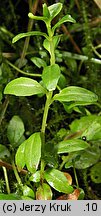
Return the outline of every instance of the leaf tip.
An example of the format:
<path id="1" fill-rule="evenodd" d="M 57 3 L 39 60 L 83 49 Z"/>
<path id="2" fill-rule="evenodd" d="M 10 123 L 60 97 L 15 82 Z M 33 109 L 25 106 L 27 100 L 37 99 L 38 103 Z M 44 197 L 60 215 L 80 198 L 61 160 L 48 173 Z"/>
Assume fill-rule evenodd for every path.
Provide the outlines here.
<path id="1" fill-rule="evenodd" d="M 73 18 L 72 17 L 70 14 L 69 17 L 71 21 L 71 22 L 76 23 L 76 20 Z"/>
<path id="2" fill-rule="evenodd" d="M 30 11 L 28 14 L 28 17 L 33 19 L 34 17 L 34 16 Z"/>
<path id="3" fill-rule="evenodd" d="M 12 39 L 12 43 L 15 43 L 16 42 L 15 37 Z"/>

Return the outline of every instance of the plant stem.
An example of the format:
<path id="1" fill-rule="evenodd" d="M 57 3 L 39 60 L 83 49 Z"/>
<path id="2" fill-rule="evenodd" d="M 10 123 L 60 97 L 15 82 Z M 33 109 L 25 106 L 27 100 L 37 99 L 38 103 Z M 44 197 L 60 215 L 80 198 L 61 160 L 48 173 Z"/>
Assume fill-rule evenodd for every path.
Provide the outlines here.
<path id="1" fill-rule="evenodd" d="M 20 68 L 23 61 L 26 55 L 27 50 L 29 45 L 30 37 L 26 37 L 23 49 L 20 60 L 19 64 L 19 68 Z M 40 0 L 35 0 L 33 4 L 33 1 L 30 0 L 29 3 L 29 11 L 33 13 L 34 15 L 36 12 L 37 8 L 39 1 Z M 29 19 L 28 26 L 28 32 L 31 31 L 33 26 L 34 20 Z"/>
<path id="2" fill-rule="evenodd" d="M 101 54 L 95 49 L 97 48 L 92 45 L 92 49 L 96 55 L 100 58 L 101 58 Z"/>
<path id="3" fill-rule="evenodd" d="M 61 164 L 60 165 L 59 170 L 63 170 L 62 169 L 65 164 L 69 159 L 69 155 L 65 156 L 65 157 Z"/>
<path id="4" fill-rule="evenodd" d="M 89 59 L 88 56 L 76 54 L 75 53 L 71 53 L 67 51 L 62 51 L 64 52 L 59 52 L 63 55 L 62 56 L 64 59 L 68 57 L 69 58 L 70 58 L 83 61 L 88 61 L 89 60 L 89 62 L 96 63 L 97 64 L 101 64 L 101 60 L 96 58 L 91 58 Z"/>
<path id="5" fill-rule="evenodd" d="M 10 190 L 8 178 L 7 171 L 5 167 L 2 167 L 3 169 L 5 179 L 6 185 L 7 193 L 10 194 Z"/>
<path id="6" fill-rule="evenodd" d="M 15 176 L 17 181 L 19 185 L 22 185 L 21 178 L 19 176 L 16 166 L 15 167 L 14 161 L 12 161 L 12 165 Z"/>
<path id="7" fill-rule="evenodd" d="M 9 102 L 9 96 L 6 96 L 6 98 L 3 104 L 3 106 L 0 116 L 0 126 L 1 124 L 7 109 Z"/>
<path id="8" fill-rule="evenodd" d="M 49 91 L 46 96 L 47 98 L 44 110 L 43 118 L 42 122 L 42 126 L 41 131 L 43 139 L 42 139 L 44 143 L 45 139 L 44 137 L 45 135 L 45 131 L 47 119 L 49 109 L 49 105 L 50 107 L 52 97 L 53 91 Z M 50 49 L 50 65 L 56 64 L 55 63 L 55 54 L 54 50 L 53 37 L 52 32 L 49 26 L 49 35 Z"/>
<path id="9" fill-rule="evenodd" d="M 42 147 L 42 152 L 41 167 L 40 171 L 41 177 L 41 185 L 43 183 L 44 179 L 44 173 L 45 163 L 43 159 L 44 154 L 45 150 L 45 131 L 47 124 L 46 125 L 48 114 L 49 109 L 52 97 L 52 95 L 53 91 L 49 91 L 46 96 L 47 96 L 47 97 L 44 110 L 42 123 L 41 132 Z"/>
<path id="10" fill-rule="evenodd" d="M 43 184 L 44 178 L 44 173 L 45 163 L 43 159 L 41 161 L 41 165 L 40 174 L 41 184 Z"/>
<path id="11" fill-rule="evenodd" d="M 62 29 L 65 34 L 69 36 L 69 38 L 75 49 L 80 55 L 81 53 L 81 51 L 78 45 L 77 45 L 69 31 L 68 32 L 67 28 L 63 23 L 62 25 Z"/>
<path id="12" fill-rule="evenodd" d="M 26 75 L 27 76 L 40 77 L 41 77 L 41 74 L 39 74 L 27 73 L 23 71 L 17 67 L 7 60 L 6 61 L 8 64 L 9 65 L 17 71 L 21 73 L 22 74 Z"/>
<path id="13" fill-rule="evenodd" d="M 47 97 L 44 110 L 42 122 L 41 132 L 42 146 L 42 155 L 44 155 L 45 145 L 45 130 L 47 125 L 46 122 L 47 124 L 47 119 L 50 105 L 52 101 L 52 97 L 53 91 L 49 91 L 46 96 Z M 50 65 L 56 64 L 55 63 L 55 54 L 54 50 L 53 37 L 52 32 L 50 27 L 49 26 L 49 31 L 48 31 L 49 35 L 50 49 Z M 42 164 L 43 166 L 43 160 L 41 160 L 41 173 L 43 173 Z M 48 28 L 46 29 L 48 30 Z"/>
<path id="14" fill-rule="evenodd" d="M 75 178 L 76 184 L 78 189 L 79 187 L 79 185 L 77 175 L 75 167 L 75 164 L 73 162 L 73 169 Z"/>
<path id="15" fill-rule="evenodd" d="M 51 65 L 55 64 L 55 57 L 54 46 L 52 37 L 51 36 L 50 45 L 50 51 L 51 55 L 50 62 Z"/>
<path id="16" fill-rule="evenodd" d="M 0 159 L 0 167 L 6 167 L 4 168 L 12 170 L 13 168 L 14 167 L 10 164 Z M 23 174 L 27 174 L 29 172 L 27 170 L 23 169 L 19 172 Z"/>
<path id="17" fill-rule="evenodd" d="M 42 136 L 42 141 L 44 145 L 45 140 L 44 135 L 45 137 L 45 131 L 47 124 L 46 126 L 47 119 L 49 108 L 51 102 L 52 94 L 54 92 L 50 91 L 49 91 L 46 96 L 47 96 L 46 104 L 45 105 L 43 117 L 42 124 L 41 132 Z"/>

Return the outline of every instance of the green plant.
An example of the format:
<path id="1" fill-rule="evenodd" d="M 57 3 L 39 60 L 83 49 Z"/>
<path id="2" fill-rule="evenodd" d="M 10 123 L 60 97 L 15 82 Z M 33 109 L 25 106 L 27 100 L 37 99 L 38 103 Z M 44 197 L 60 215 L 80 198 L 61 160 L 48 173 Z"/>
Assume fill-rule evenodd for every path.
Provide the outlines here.
<path id="1" fill-rule="evenodd" d="M 7 133 L 8 138 L 11 146 L 12 152 L 11 156 L 13 169 L 18 183 L 20 185 L 22 193 L 20 196 L 21 199 L 45 199 L 45 200 L 53 198 L 52 187 L 57 191 L 67 194 L 71 194 L 75 188 L 70 180 L 70 175 L 68 178 L 67 174 L 62 171 L 63 166 L 69 167 L 72 166 L 74 167 L 74 171 L 77 190 L 79 187 L 75 167 L 75 163 L 79 161 L 78 157 L 82 151 L 89 148 L 89 144 L 82 139 L 82 135 L 87 136 L 84 132 L 85 128 L 78 130 L 74 131 L 74 136 L 69 137 L 70 133 L 67 137 L 67 131 L 62 137 L 60 132 L 60 142 L 56 143 L 49 144 L 46 136 L 47 120 L 50 106 L 57 101 L 63 104 L 64 107 L 67 112 L 70 113 L 77 107 L 95 104 L 98 99 L 97 95 L 90 91 L 86 89 L 79 87 L 73 86 L 69 86 L 61 90 L 60 85 L 62 77 L 59 65 L 55 62 L 55 50 L 59 42 L 61 36 L 56 34 L 55 35 L 55 30 L 62 24 L 66 22 L 70 22 L 75 23 L 75 20 L 69 15 L 65 16 L 60 20 L 52 27 L 52 20 L 58 15 L 62 8 L 62 3 L 57 3 L 47 7 L 47 4 L 43 4 L 43 16 L 35 16 L 31 13 L 27 14 L 31 19 L 40 20 L 44 22 L 47 29 L 47 33 L 42 32 L 38 31 L 33 31 L 25 33 L 21 33 L 13 38 L 13 43 L 17 42 L 21 38 L 29 36 L 42 36 L 45 38 L 43 44 L 44 48 L 47 50 L 50 55 L 50 65 L 46 65 L 46 62 L 39 58 L 33 58 L 32 60 L 39 68 L 43 66 L 43 70 L 42 74 L 39 74 L 40 82 L 30 78 L 23 77 L 17 78 L 8 83 L 4 90 L 4 94 L 9 94 L 17 96 L 31 96 L 36 95 L 40 98 L 41 97 L 46 97 L 41 128 L 41 131 L 35 132 L 26 140 L 23 134 L 24 132 L 24 126 L 22 120 L 18 116 L 14 116 L 11 120 L 8 126 Z M 18 172 L 20 172 L 26 166 L 29 173 L 27 183 L 23 184 Z M 9 157 L 9 153 L 5 146 L 5 155 Z M 101 124 L 97 123 L 96 129 L 99 130 Z M 10 193 L 9 188 L 8 181 L 6 181 L 6 185 L 8 185 L 8 193 Z M 62 160 L 61 164 L 59 162 L 58 154 Z M 18 147 L 16 154 L 14 156 L 15 150 Z M 66 156 L 62 155 L 65 153 L 67 154 Z M 31 182 L 33 182 L 33 186 L 32 188 Z M 2 200 L 4 195 L 1 195 Z M 18 167 L 16 169 L 15 163 Z M 79 195 L 80 197 L 80 190 Z"/>

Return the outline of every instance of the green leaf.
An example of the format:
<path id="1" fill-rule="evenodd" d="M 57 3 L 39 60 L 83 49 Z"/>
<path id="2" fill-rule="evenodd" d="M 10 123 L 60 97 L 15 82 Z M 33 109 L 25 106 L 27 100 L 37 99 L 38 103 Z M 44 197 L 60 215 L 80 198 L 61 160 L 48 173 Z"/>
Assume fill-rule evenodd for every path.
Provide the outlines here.
<path id="1" fill-rule="evenodd" d="M 52 65 L 45 67 L 43 71 L 42 78 L 44 84 L 49 91 L 55 90 L 59 79 L 60 77 L 60 69 L 58 65 L 57 64 L 53 64 L 55 65 Z"/>
<path id="2" fill-rule="evenodd" d="M 97 115 L 91 115 L 87 116 L 84 116 L 79 119 L 75 119 L 69 126 L 72 132 L 80 131 L 85 129 L 89 127 L 89 125 L 91 125 L 93 121 L 97 118 Z"/>
<path id="3" fill-rule="evenodd" d="M 36 200 L 52 200 L 52 193 L 51 189 L 49 185 L 45 183 L 43 183 L 41 187 L 41 184 L 37 189 L 36 196 Z"/>
<path id="4" fill-rule="evenodd" d="M 21 197 L 17 196 L 19 195 L 13 194 L 0 194 L 0 200 L 21 200 Z"/>
<path id="5" fill-rule="evenodd" d="M 44 177 L 50 186 L 54 188 L 56 190 L 60 192 L 68 194 L 73 192 L 73 187 L 69 185 L 68 181 L 66 177 L 63 172 L 60 171 L 56 169 L 47 169 L 45 172 Z"/>
<path id="6" fill-rule="evenodd" d="M 57 138 L 63 139 L 63 138 L 67 136 L 67 130 L 65 128 L 61 128 L 57 133 Z"/>
<path id="7" fill-rule="evenodd" d="M 25 148 L 27 140 L 25 140 L 19 147 L 17 150 L 15 157 L 15 161 L 18 169 L 20 171 L 24 168 L 25 164 Z"/>
<path id="8" fill-rule="evenodd" d="M 23 196 L 28 197 L 30 197 L 34 199 L 35 197 L 34 191 L 29 187 L 26 185 L 24 185 L 22 189 L 23 193 Z"/>
<path id="9" fill-rule="evenodd" d="M 38 132 L 31 135 L 31 136 L 20 145 L 17 151 L 15 158 L 16 164 L 20 172 L 22 168 L 26 165 L 29 171 L 31 172 L 35 172 L 37 168 L 40 161 L 41 153 L 41 142 L 40 133 Z"/>
<path id="10" fill-rule="evenodd" d="M 67 81 L 64 75 L 62 74 L 60 74 L 60 79 L 59 77 L 58 84 L 61 89 L 63 89 L 66 85 Z"/>
<path id="11" fill-rule="evenodd" d="M 87 116 L 81 117 L 78 121 L 77 119 L 72 122 L 70 126 L 71 131 L 74 133 L 78 131 L 82 131 L 82 137 L 85 136 L 87 137 L 85 138 L 89 141 L 90 140 L 101 140 L 101 116 L 93 115 L 89 115 L 91 116 Z"/>
<path id="12" fill-rule="evenodd" d="M 70 152 L 79 151 L 89 147 L 89 144 L 82 140 L 78 139 L 69 139 L 71 140 L 66 140 L 62 141 L 56 145 L 57 152 L 58 154 L 62 153 L 66 153 Z"/>
<path id="13" fill-rule="evenodd" d="M 60 22 L 58 22 L 53 26 L 52 30 L 54 33 L 54 30 L 62 24 L 66 22 L 70 22 L 75 23 L 76 21 L 71 17 L 72 16 L 68 14 L 66 15 L 61 19 L 58 21 Z"/>
<path id="14" fill-rule="evenodd" d="M 40 182 L 40 171 L 36 171 L 36 172 L 32 174 L 29 178 L 30 181 L 35 182 Z"/>
<path id="15" fill-rule="evenodd" d="M 75 168 L 80 169 L 84 169 L 89 167 L 96 163 L 97 163 L 97 162 L 100 158 L 100 152 L 98 147 L 94 146 L 92 147 L 90 147 L 84 151 L 80 152 L 81 154 L 80 153 L 80 157 L 79 161 L 76 161 L 75 164 Z"/>
<path id="16" fill-rule="evenodd" d="M 84 190 L 81 188 L 79 188 L 80 192 L 80 194 L 78 198 L 78 200 L 84 200 L 85 194 Z"/>
<path id="17" fill-rule="evenodd" d="M 25 140 L 25 136 L 23 135 L 22 135 L 18 142 L 16 146 L 19 147 Z"/>
<path id="18" fill-rule="evenodd" d="M 41 154 L 41 142 L 40 133 L 38 132 L 33 134 L 26 140 L 25 149 L 25 162 L 28 170 L 33 173 L 34 172 L 37 170 L 40 160 Z"/>
<path id="19" fill-rule="evenodd" d="M 93 166 L 90 170 L 90 172 L 91 180 L 95 183 L 99 183 L 97 184 L 101 183 L 101 162 L 99 162 Z"/>
<path id="20" fill-rule="evenodd" d="M 65 103 L 66 102 L 63 103 L 64 109 L 65 109 L 67 113 L 69 113 L 74 109 L 76 108 L 74 107 L 81 106 L 85 106 L 89 105 L 89 102 L 81 101 L 77 102 L 79 101 L 75 102 L 73 102 L 69 103 L 71 102 L 67 103 L 69 102 Z M 94 102 L 90 103 L 90 105 L 95 103 L 92 103 Z M 79 111 L 80 111 L 80 110 L 79 109 Z"/>
<path id="21" fill-rule="evenodd" d="M 58 166 L 58 157 L 57 152 L 55 148 L 53 143 L 51 141 L 49 142 L 45 145 L 44 156 L 43 158 L 45 162 L 49 167 L 54 168 L 52 167 L 57 168 Z"/>
<path id="22" fill-rule="evenodd" d="M 10 153 L 6 146 L 5 146 L 1 144 L 0 145 L 0 159 L 4 159 L 8 157 L 10 157 Z"/>
<path id="23" fill-rule="evenodd" d="M 96 119 L 95 121 L 93 121 L 91 125 L 87 128 L 86 129 L 82 134 L 82 138 L 84 135 L 88 141 L 91 140 L 96 140 L 101 139 L 101 123 L 98 123 Z"/>
<path id="24" fill-rule="evenodd" d="M 46 62 L 42 59 L 37 57 L 32 57 L 30 60 L 39 68 L 43 67 L 43 69 L 46 65 Z"/>
<path id="25" fill-rule="evenodd" d="M 98 146 L 94 146 L 94 145 L 84 150 L 77 152 L 72 153 L 71 158 L 69 156 L 69 161 L 73 161 L 71 160 L 75 161 L 75 168 L 80 169 L 85 169 L 93 165 L 98 162 L 98 161 L 100 158 L 100 153 L 99 148 Z M 79 160 L 75 160 L 75 157 L 76 159 L 78 155 L 79 156 Z M 65 168 L 68 168 L 68 161 L 67 164 L 66 163 Z"/>
<path id="26" fill-rule="evenodd" d="M 46 38 L 47 39 L 48 39 L 48 35 L 45 33 L 38 31 L 30 31 L 32 32 L 22 33 L 21 33 L 17 35 L 13 38 L 12 43 L 14 43 L 21 39 L 25 37 L 36 36 L 42 36 Z"/>
<path id="27" fill-rule="evenodd" d="M 59 13 L 62 9 L 63 5 L 62 7 L 62 3 L 57 3 L 53 4 L 50 6 L 48 8 L 50 14 L 50 18 L 51 20 L 56 16 L 58 15 L 56 14 L 60 14 Z"/>
<path id="28" fill-rule="evenodd" d="M 43 47 L 51 54 L 50 41 L 47 39 L 45 39 L 43 43 Z M 53 36 L 52 40 L 53 39 L 54 50 L 55 48 L 56 50 L 56 46 L 57 47 L 60 40 L 60 36 L 58 34 L 57 36 Z"/>
<path id="29" fill-rule="evenodd" d="M 42 93 L 46 93 L 46 91 L 37 81 L 30 78 L 21 77 L 16 79 L 15 79 L 9 83 L 7 85 L 4 90 L 4 94 L 12 94 L 16 96 L 29 96 L 38 94 Z"/>
<path id="30" fill-rule="evenodd" d="M 12 144 L 12 146 L 17 146 L 18 143 L 22 136 L 24 132 L 25 131 L 23 122 L 20 117 L 15 115 L 16 116 L 13 116 L 8 125 L 7 132 L 7 136 L 9 140 L 10 144 Z"/>
<path id="31" fill-rule="evenodd" d="M 92 103 L 96 102 L 98 99 L 97 95 L 90 91 L 86 89 L 79 87 L 74 86 L 70 86 L 68 87 L 67 87 L 62 90 L 61 91 L 58 95 L 57 93 L 53 98 L 53 100 L 58 100 L 61 102 L 78 101 L 89 102 L 89 104 Z"/>
<path id="32" fill-rule="evenodd" d="M 21 196 L 21 199 L 24 200 L 33 200 L 33 198 L 26 196 Z"/>
<path id="33" fill-rule="evenodd" d="M 47 6 L 45 2 L 43 5 L 43 16 L 49 18 L 50 18 L 50 14 Z"/>

